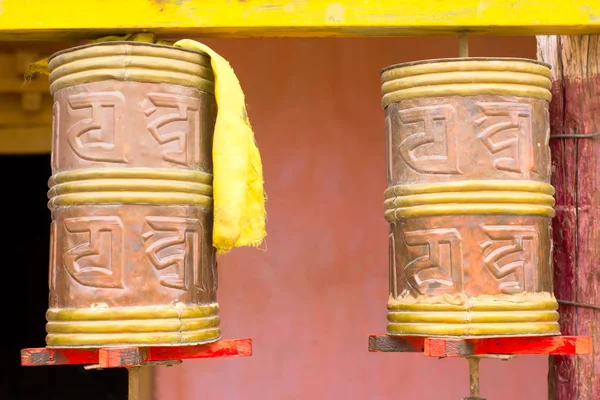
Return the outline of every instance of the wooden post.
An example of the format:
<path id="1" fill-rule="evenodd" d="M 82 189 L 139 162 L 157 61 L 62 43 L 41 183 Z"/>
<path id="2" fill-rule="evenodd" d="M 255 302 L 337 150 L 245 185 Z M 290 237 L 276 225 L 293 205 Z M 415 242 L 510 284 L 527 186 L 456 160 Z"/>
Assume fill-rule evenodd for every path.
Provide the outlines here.
<path id="1" fill-rule="evenodd" d="M 554 237 L 554 290 L 557 298 L 572 303 L 560 305 L 562 335 L 584 335 L 593 337 L 593 351 L 591 355 L 577 356 L 551 356 L 549 374 L 549 400 L 600 400 L 600 312 L 591 306 L 600 304 L 600 137 L 593 134 L 600 131 L 600 36 L 576 36 L 541 36 L 537 37 L 538 49 L 538 59 L 552 65 L 552 87 L 553 99 L 550 106 L 550 118 L 551 132 L 554 137 L 550 141 L 552 156 L 552 182 L 556 189 L 556 216 L 553 221 Z M 568 138 L 561 135 L 577 135 Z"/>

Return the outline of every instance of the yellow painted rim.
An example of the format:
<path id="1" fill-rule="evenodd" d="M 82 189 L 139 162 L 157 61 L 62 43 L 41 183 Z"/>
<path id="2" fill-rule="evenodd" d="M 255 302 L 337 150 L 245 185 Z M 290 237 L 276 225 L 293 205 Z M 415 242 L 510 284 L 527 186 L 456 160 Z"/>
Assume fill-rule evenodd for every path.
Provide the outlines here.
<path id="1" fill-rule="evenodd" d="M 51 179 L 49 183 L 50 187 L 57 183 L 61 183 L 92 179 L 144 179 L 173 180 L 186 181 L 211 185 L 212 183 L 212 174 L 203 171 L 183 169 L 135 168 L 101 168 L 97 169 L 92 168 L 88 169 L 72 170 L 55 174 Z"/>
<path id="2" fill-rule="evenodd" d="M 468 58 L 454 58 L 423 60 L 409 62 L 392 65 L 385 68 L 381 71 L 381 78 L 382 82 L 394 79 L 425 74 L 444 72 L 467 71 L 471 72 L 484 71 L 497 71 L 502 72 L 507 71 L 536 74 L 551 78 L 550 65 L 536 60 L 521 58 L 498 58 L 476 57 L 470 57 Z"/>
<path id="3" fill-rule="evenodd" d="M 559 316 L 555 310 L 541 310 L 539 311 L 510 311 L 464 312 L 451 311 L 443 312 L 389 312 L 387 318 L 390 323 L 430 323 L 453 324 L 497 323 L 505 323 L 546 322 L 558 322 Z"/>
<path id="4" fill-rule="evenodd" d="M 551 293 L 531 293 L 518 295 L 487 295 L 462 299 L 444 296 L 422 296 L 420 302 L 409 302 L 390 299 L 388 303 L 388 323 L 387 332 L 391 335 L 431 336 L 456 336 L 460 337 L 477 336 L 520 335 L 536 335 L 559 334 L 558 319 L 559 321 L 558 304 Z"/>
<path id="5" fill-rule="evenodd" d="M 221 332 L 219 328 L 212 328 L 198 331 L 190 331 L 182 333 L 164 332 L 142 333 L 108 334 L 48 334 L 46 337 L 46 343 L 48 348 L 74 347 L 91 348 L 106 347 L 107 345 L 116 346 L 122 345 L 139 346 L 165 346 L 202 344 L 214 342 L 221 339 Z"/>
<path id="6" fill-rule="evenodd" d="M 123 320 L 113 321 L 115 320 L 95 321 L 79 321 L 75 323 L 67 321 L 55 322 L 48 322 L 46 325 L 46 331 L 50 334 L 62 334 L 71 333 L 75 334 L 84 333 L 131 333 L 154 332 L 172 332 L 189 331 L 209 328 L 218 327 L 220 322 L 219 317 L 213 317 L 188 319 L 175 319 Z"/>
<path id="7" fill-rule="evenodd" d="M 440 336 L 463 337 L 475 336 L 479 337 L 496 336 L 529 336 L 540 335 L 547 336 L 560 335 L 560 330 L 558 322 L 526 322 L 524 323 L 486 323 L 464 324 L 438 324 L 416 323 L 390 323 L 387 327 L 387 334 L 391 335 L 406 336 Z"/>
<path id="8" fill-rule="evenodd" d="M 133 320 L 156 319 L 181 318 L 199 318 L 217 315 L 219 311 L 219 307 L 218 303 L 212 303 L 200 305 L 170 306 L 171 305 L 157 306 L 105 307 L 75 308 L 49 308 L 46 313 L 46 318 L 49 322 L 68 321 L 91 321 L 114 320 Z"/>
<path id="9" fill-rule="evenodd" d="M 212 208 L 212 197 L 186 193 L 162 192 L 157 193 L 145 192 L 95 192 L 93 193 L 83 193 L 67 194 L 53 197 L 48 203 L 48 208 L 53 210 L 59 207 L 81 205 L 131 204 L 158 205 L 172 205 L 195 206 L 200 206 L 208 208 Z"/>
<path id="10" fill-rule="evenodd" d="M 389 67 L 383 71 L 381 76 L 382 86 L 382 107 L 387 107 L 390 103 L 419 98 L 434 97 L 459 96 L 493 95 L 527 97 L 550 101 L 552 97 L 551 92 L 550 70 L 546 65 L 528 60 L 512 59 L 487 59 L 476 58 L 472 59 L 430 60 L 423 62 L 401 64 Z"/>
<path id="11" fill-rule="evenodd" d="M 456 71 L 454 72 L 439 72 L 422 75 L 409 76 L 384 82 L 382 86 L 383 93 L 389 93 L 414 87 L 461 84 L 494 84 L 499 82 L 507 84 L 515 84 L 529 86 L 535 86 L 549 90 L 553 87 L 548 77 L 536 74 L 507 71 Z"/>
<path id="12" fill-rule="evenodd" d="M 218 315 L 219 307 L 217 303 L 201 305 L 173 306 L 149 306 L 127 307 L 49 309 L 46 314 L 47 322 L 46 329 L 48 334 L 46 340 L 48 347 L 100 347 L 108 345 L 143 345 L 147 346 L 156 345 L 199 344 L 215 341 L 220 338 L 219 319 Z"/>
<path id="13" fill-rule="evenodd" d="M 467 180 L 463 181 L 446 182 L 423 184 L 399 185 L 393 186 L 387 189 L 384 193 L 385 198 L 407 195 L 447 192 L 478 191 L 521 191 L 554 195 L 555 191 L 554 187 L 547 183 L 532 181 L 500 180 Z"/>
<path id="14" fill-rule="evenodd" d="M 118 192 L 122 191 L 139 192 L 177 192 L 202 195 L 207 196 L 212 196 L 212 185 L 182 181 L 173 181 L 150 179 L 96 179 L 90 180 L 64 183 L 53 186 L 48 192 L 48 198 L 61 195 L 85 192 Z"/>
<path id="15" fill-rule="evenodd" d="M 527 181 L 480 180 L 482 181 L 464 181 L 424 184 L 399 185 L 388 188 L 384 193 L 385 199 L 384 204 L 386 220 L 392 221 L 404 218 L 430 216 L 451 215 L 500 214 L 531 215 L 554 217 L 555 213 L 553 208 L 555 201 L 553 197 L 554 189 L 551 185 L 541 182 Z"/>
<path id="16" fill-rule="evenodd" d="M 551 299 L 544 301 L 491 301 L 483 302 L 473 301 L 465 304 L 437 303 L 403 303 L 398 301 L 390 302 L 387 307 L 390 312 L 417 312 L 422 313 L 433 312 L 433 313 L 442 311 L 447 312 L 461 311 L 478 312 L 508 312 L 545 311 L 551 310 L 555 312 L 558 308 L 558 304 L 555 299 Z"/>
<path id="17" fill-rule="evenodd" d="M 384 212 L 385 218 L 390 221 L 394 221 L 403 218 L 449 215 L 476 215 L 480 214 L 495 215 L 501 215 L 505 214 L 516 215 L 526 215 L 550 217 L 551 218 L 555 216 L 555 211 L 553 207 L 541 205 L 519 204 L 498 203 L 482 204 L 469 203 L 467 204 L 437 204 L 391 209 Z"/>
<path id="18" fill-rule="evenodd" d="M 212 207 L 212 175 L 203 171 L 178 169 L 126 168 L 102 168 L 92 169 L 73 170 L 59 173 L 50 178 L 48 196 L 50 200 L 47 205 L 51 210 L 63 206 L 95 204 L 138 204 L 161 205 L 180 205 Z"/>
<path id="19" fill-rule="evenodd" d="M 490 191 L 488 192 L 481 191 L 477 192 L 448 192 L 401 196 L 390 198 L 384 201 L 384 208 L 390 209 L 426 205 L 445 203 L 518 203 L 544 205 L 552 207 L 556 203 L 553 196 L 544 194 L 527 192 L 512 192 Z"/>
<path id="20" fill-rule="evenodd" d="M 190 51 L 174 47 L 146 43 L 126 42 L 106 42 L 68 49 L 52 56 L 49 62 L 50 78 L 50 90 L 51 94 L 66 87 L 111 79 L 136 82 L 167 83 L 193 87 L 214 94 L 214 78 L 209 56 L 203 53 Z"/>
<path id="21" fill-rule="evenodd" d="M 544 88 L 524 85 L 495 83 L 484 83 L 480 84 L 452 84 L 432 86 L 425 86 L 417 87 L 395 91 L 384 95 L 382 99 L 382 107 L 384 108 L 392 103 L 419 98 L 458 96 L 470 96 L 487 95 L 510 96 L 536 98 L 547 101 L 550 101 L 552 97 L 550 91 Z"/>

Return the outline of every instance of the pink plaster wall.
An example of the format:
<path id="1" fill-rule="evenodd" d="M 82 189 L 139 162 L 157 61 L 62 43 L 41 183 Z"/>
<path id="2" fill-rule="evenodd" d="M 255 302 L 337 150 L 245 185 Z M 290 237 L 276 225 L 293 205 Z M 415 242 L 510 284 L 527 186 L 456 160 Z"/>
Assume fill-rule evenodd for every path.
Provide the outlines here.
<path id="1" fill-rule="evenodd" d="M 345 399 L 457 400 L 468 395 L 468 368 L 465 360 L 436 360 L 413 354 L 376 354 L 367 352 L 367 335 L 385 331 L 388 290 L 388 226 L 383 216 L 383 192 L 386 187 L 384 163 L 384 115 L 380 107 L 379 69 L 396 62 L 456 56 L 456 38 L 393 38 L 385 39 L 250 39 L 206 41 L 233 64 L 247 96 L 248 110 L 263 158 L 267 191 L 268 235 L 266 252 L 253 249 L 237 249 L 219 258 L 219 298 L 224 338 L 252 337 L 255 354 L 250 358 L 189 361 L 178 367 L 158 367 L 155 393 L 158 400 L 266 400 Z M 510 361 L 483 360 L 482 365 L 482 394 L 490 400 L 539 400 L 547 398 L 547 359 L 542 356 L 526 356 Z M 535 58 L 535 38 L 472 38 L 471 56 L 511 56 Z"/>

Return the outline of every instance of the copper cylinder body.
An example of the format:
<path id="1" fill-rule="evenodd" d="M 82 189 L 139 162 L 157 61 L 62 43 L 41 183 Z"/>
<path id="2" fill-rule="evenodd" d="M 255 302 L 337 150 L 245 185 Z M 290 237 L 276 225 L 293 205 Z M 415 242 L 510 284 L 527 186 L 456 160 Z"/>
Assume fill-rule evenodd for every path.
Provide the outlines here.
<path id="1" fill-rule="evenodd" d="M 52 176 L 49 182 L 49 207 L 52 211 L 49 309 L 47 313 L 47 347 L 100 347 L 121 345 L 160 346 L 208 343 L 220 339 L 215 250 L 212 245 L 212 138 L 216 114 L 213 73 L 208 55 L 171 47 L 131 42 L 109 42 L 68 49 L 50 57 L 50 90 L 54 98 L 53 121 Z"/>
<path id="2" fill-rule="evenodd" d="M 388 188 L 385 193 L 385 215 L 390 224 L 390 298 L 388 304 L 388 335 L 479 337 L 511 335 L 559 335 L 557 305 L 552 288 L 552 236 L 551 219 L 554 215 L 554 190 L 550 183 L 549 121 L 550 73 L 548 66 L 531 60 L 466 58 L 427 61 L 395 65 L 382 70 L 382 104 L 386 112 L 387 172 Z"/>

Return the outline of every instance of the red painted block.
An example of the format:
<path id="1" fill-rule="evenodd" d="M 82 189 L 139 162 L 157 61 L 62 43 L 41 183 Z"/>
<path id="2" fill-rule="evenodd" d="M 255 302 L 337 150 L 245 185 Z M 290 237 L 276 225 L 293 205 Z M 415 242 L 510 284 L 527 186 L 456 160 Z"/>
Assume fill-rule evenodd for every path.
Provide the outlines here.
<path id="1" fill-rule="evenodd" d="M 556 355 L 567 355 L 590 354 L 592 350 L 591 338 L 580 336 L 552 336 L 548 337 L 513 337 L 470 339 L 461 339 L 427 338 L 424 344 L 424 352 L 426 356 L 443 358 L 462 357 L 474 355 L 496 354 L 507 355 L 541 354 Z"/>
<path id="2" fill-rule="evenodd" d="M 221 340 L 217 342 L 203 345 L 191 346 L 136 347 L 124 347 L 93 349 L 79 349 L 33 348 L 21 350 L 21 366 L 29 366 L 69 365 L 86 364 L 98 364 L 102 368 L 125 368 L 143 365 L 152 361 L 163 361 L 208 358 L 241 357 L 252 355 L 252 342 L 250 338 L 243 339 Z"/>

